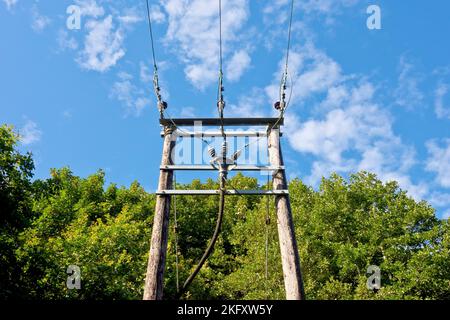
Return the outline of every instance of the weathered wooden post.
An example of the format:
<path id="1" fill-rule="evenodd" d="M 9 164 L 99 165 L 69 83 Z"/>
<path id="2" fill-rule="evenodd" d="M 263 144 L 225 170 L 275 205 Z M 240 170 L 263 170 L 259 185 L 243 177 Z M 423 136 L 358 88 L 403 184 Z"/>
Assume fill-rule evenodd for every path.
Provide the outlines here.
<path id="1" fill-rule="evenodd" d="M 171 195 L 157 195 L 156 205 L 152 233 L 151 244 L 146 275 L 143 300 L 161 300 L 163 296 L 163 283 L 167 249 Z M 171 157 L 176 141 L 176 137 L 174 133 L 175 127 L 171 125 L 164 125 L 164 138 L 162 158 L 162 165 L 173 165 Z M 173 181 L 173 171 L 169 170 L 161 170 L 159 180 L 158 190 L 163 190 L 172 189 Z"/>
<path id="2" fill-rule="evenodd" d="M 294 228 L 289 195 L 277 195 L 275 202 L 277 213 L 277 222 L 281 255 L 286 295 L 286 300 L 301 300 L 305 299 L 302 276 L 301 273 L 300 262 Z M 280 143 L 280 134 L 279 127 L 275 127 L 270 131 L 268 139 L 269 157 L 271 166 L 284 166 Z M 286 176 L 284 170 L 276 170 L 273 176 L 273 190 L 284 190 L 288 189 Z"/>

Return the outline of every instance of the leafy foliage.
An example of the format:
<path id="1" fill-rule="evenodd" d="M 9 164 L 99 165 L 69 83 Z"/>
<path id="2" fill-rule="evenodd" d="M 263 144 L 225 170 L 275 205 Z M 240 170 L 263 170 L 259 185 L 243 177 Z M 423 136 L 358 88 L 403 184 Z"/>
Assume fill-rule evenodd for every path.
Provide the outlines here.
<path id="1" fill-rule="evenodd" d="M 52 170 L 49 179 L 32 181 L 33 160 L 30 154 L 21 155 L 15 148 L 18 137 L 9 126 L 0 128 L 0 205 L 2 223 L 0 227 L 0 297 L 30 299 L 140 299 L 142 295 L 151 234 L 155 196 L 147 193 L 136 181 L 128 188 L 111 185 L 105 188 L 105 174 L 101 171 L 84 179 L 76 176 L 67 168 Z M 322 180 L 319 190 L 315 191 L 298 180 L 291 181 L 289 189 L 306 293 L 308 299 L 450 299 L 450 222 L 437 219 L 433 208 L 425 202 L 416 202 L 394 182 L 383 183 L 373 174 L 361 172 L 351 176 L 348 181 L 337 175 Z M 273 198 L 245 197 L 227 197 L 223 228 L 213 253 L 183 298 L 188 299 L 284 299 L 284 287 Z M 176 296 L 177 273 L 179 285 L 187 278 L 200 258 L 213 232 L 218 210 L 217 197 L 178 196 L 176 200 L 178 227 L 175 232 L 172 209 L 165 280 L 165 297 L 170 300 Z M 82 280 L 80 290 L 67 290 L 67 268 L 70 264 L 80 266 Z M 381 268 L 381 290 L 373 291 L 367 289 L 367 267 L 375 264 Z M 239 189 L 266 188 L 253 179 L 239 174 L 229 180 L 229 185 Z M 204 183 L 194 180 L 189 184 L 176 187 L 191 189 L 215 189 L 219 185 L 211 179 Z"/>
<path id="2" fill-rule="evenodd" d="M 21 155 L 15 148 L 19 138 L 18 134 L 14 133 L 13 128 L 9 126 L 3 125 L 0 128 L 0 297 L 15 297 L 22 294 L 20 279 L 15 269 L 17 263 L 15 253 L 14 253 L 18 246 L 17 236 L 20 231 L 28 225 L 28 220 L 32 215 L 30 203 L 31 201 L 32 185 L 30 181 L 34 165 L 31 154 Z"/>

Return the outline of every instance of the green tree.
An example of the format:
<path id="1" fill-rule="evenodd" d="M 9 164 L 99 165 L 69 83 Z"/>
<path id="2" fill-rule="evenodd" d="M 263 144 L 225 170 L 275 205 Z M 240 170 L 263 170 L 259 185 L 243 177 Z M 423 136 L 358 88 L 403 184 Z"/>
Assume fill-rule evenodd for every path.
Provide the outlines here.
<path id="1" fill-rule="evenodd" d="M 315 191 L 297 179 L 291 182 L 289 187 L 307 298 L 312 299 L 450 299 L 450 262 L 448 222 L 437 219 L 433 208 L 425 202 L 417 202 L 400 189 L 396 182 L 383 183 L 372 174 L 362 172 L 351 176 L 349 182 L 334 174 L 328 179 L 323 179 L 319 190 Z M 270 298 L 275 300 L 285 296 L 275 223 L 270 225 L 268 253 L 269 275 L 265 277 L 265 227 L 264 223 L 265 207 L 261 202 L 256 208 L 247 212 L 246 218 L 234 225 L 231 242 L 240 248 L 234 258 L 240 265 L 217 285 L 218 291 L 227 298 L 248 299 Z M 377 292 L 366 289 L 367 269 L 371 264 L 381 267 L 381 289 Z"/>
<path id="2" fill-rule="evenodd" d="M 21 288 L 21 283 L 16 270 L 17 266 L 15 251 L 18 247 L 17 235 L 28 224 L 31 218 L 31 213 L 30 199 L 32 191 L 31 177 L 34 166 L 31 153 L 21 154 L 16 148 L 18 142 L 20 137 L 16 134 L 11 126 L 2 125 L 0 128 L 0 230 L 0 298 L 19 297 L 23 294 Z"/>
<path id="3" fill-rule="evenodd" d="M 133 183 L 129 189 L 119 188 L 112 184 L 104 191 L 104 175 L 102 171 L 85 179 L 73 176 L 69 169 L 52 170 L 52 178 L 39 184 L 46 186 L 34 203 L 34 210 L 39 213 L 39 217 L 21 235 L 22 246 L 17 251 L 17 258 L 23 266 L 23 278 L 27 281 L 30 298 L 62 299 L 68 298 L 81 299 L 139 299 L 142 294 L 154 201 L 154 197 L 146 193 L 138 183 Z M 66 286 L 67 275 L 66 271 L 69 265 L 79 266 L 81 271 L 82 290 L 69 290 Z"/>
<path id="4" fill-rule="evenodd" d="M 147 262 L 156 196 L 147 193 L 136 181 L 128 188 L 111 185 L 105 187 L 105 174 L 101 170 L 86 178 L 77 177 L 67 168 L 51 170 L 50 178 L 31 182 L 33 166 L 32 156 L 17 151 L 18 137 L 11 127 L 1 126 L 0 131 L 0 206 L 2 223 L 0 227 L 0 298 L 45 299 L 141 299 Z M 289 189 L 307 299 L 450 299 L 450 226 L 448 221 L 437 219 L 433 208 L 426 201 L 416 202 L 394 182 L 383 183 L 373 174 L 361 172 L 353 175 L 347 180 L 336 174 L 323 179 L 317 191 L 297 179 L 290 182 Z M 222 231 L 212 254 L 182 299 L 284 299 L 284 289 L 273 197 L 238 196 L 227 197 Z M 178 196 L 176 200 L 178 228 L 174 229 L 174 207 L 172 207 L 165 279 L 165 297 L 170 300 L 176 296 L 176 279 L 181 286 L 197 264 L 213 233 L 218 211 L 218 196 Z M 239 174 L 229 179 L 228 188 L 244 189 L 271 188 L 258 185 L 257 180 Z M 69 290 L 66 285 L 67 267 L 75 264 L 81 268 L 81 290 Z M 381 289 L 374 291 L 367 288 L 367 267 L 375 265 L 381 269 Z M 188 184 L 178 184 L 177 189 L 218 189 L 218 182 L 195 180 Z"/>

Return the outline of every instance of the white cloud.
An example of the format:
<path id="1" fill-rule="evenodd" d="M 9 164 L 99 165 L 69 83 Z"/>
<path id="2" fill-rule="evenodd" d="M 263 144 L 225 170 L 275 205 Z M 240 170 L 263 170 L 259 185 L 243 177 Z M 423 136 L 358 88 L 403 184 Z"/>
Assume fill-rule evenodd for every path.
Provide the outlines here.
<path id="1" fill-rule="evenodd" d="M 69 34 L 66 30 L 62 29 L 61 28 L 58 33 L 57 39 L 58 45 L 60 51 L 64 51 L 68 49 L 71 50 L 75 50 L 78 48 L 78 44 L 77 40 L 73 37 L 69 36 Z"/>
<path id="2" fill-rule="evenodd" d="M 183 107 L 181 110 L 180 115 L 181 117 L 192 118 L 190 117 L 195 117 L 195 108 L 191 107 Z"/>
<path id="3" fill-rule="evenodd" d="M 263 90 L 259 88 L 252 88 L 250 92 L 246 94 L 239 97 L 237 104 L 231 104 L 227 105 L 226 110 L 228 116 L 241 117 L 262 117 L 267 116 L 266 111 L 271 110 L 266 107 L 268 106 L 266 97 Z"/>
<path id="4" fill-rule="evenodd" d="M 166 39 L 167 43 L 171 46 L 185 66 L 185 74 L 188 80 L 197 88 L 202 89 L 217 81 L 218 74 L 219 54 L 219 35 L 218 4 L 216 1 L 204 0 L 167 0 L 162 5 L 167 15 L 168 23 L 168 29 Z M 223 31 L 224 55 L 226 59 L 240 39 L 239 34 L 243 32 L 243 27 L 249 16 L 248 7 L 248 0 L 229 0 L 223 2 Z"/>
<path id="5" fill-rule="evenodd" d="M 290 54 L 289 67 L 289 84 L 292 88 L 291 104 L 295 104 L 299 100 L 304 100 L 315 94 L 323 92 L 327 92 L 329 88 L 334 87 L 346 79 L 342 74 L 341 68 L 337 63 L 322 52 L 316 49 L 312 43 L 309 43 L 304 46 L 293 48 Z M 281 77 L 282 70 L 284 70 L 285 60 L 282 59 L 279 64 L 279 72 L 274 74 L 274 78 L 278 80 L 266 88 L 266 92 L 272 101 L 278 101 L 280 87 L 279 80 Z M 293 82 L 292 87 L 290 82 Z"/>
<path id="6" fill-rule="evenodd" d="M 414 65 L 407 61 L 406 57 L 402 56 L 400 60 L 399 67 L 400 73 L 398 79 L 398 85 L 395 91 L 395 102 L 399 105 L 408 109 L 413 109 L 422 105 L 424 99 L 424 95 L 418 86 L 420 86 L 421 78 L 414 70 Z"/>
<path id="7" fill-rule="evenodd" d="M 64 110 L 62 113 L 63 118 L 66 119 L 70 119 L 74 116 L 73 115 L 71 110 Z"/>
<path id="8" fill-rule="evenodd" d="M 97 4 L 96 0 L 75 0 L 76 5 L 80 7 L 81 13 L 83 17 L 88 17 L 97 18 L 102 17 L 105 13 L 105 11 L 103 7 Z"/>
<path id="9" fill-rule="evenodd" d="M 164 23 L 166 20 L 166 16 L 162 11 L 160 6 L 158 5 L 152 5 L 150 8 L 150 15 L 152 22 L 153 22 L 157 24 Z"/>
<path id="10" fill-rule="evenodd" d="M 340 65 L 309 42 L 303 48 L 294 48 L 291 56 L 290 73 L 294 80 L 291 106 L 286 116 L 285 135 L 293 149 L 301 153 L 314 156 L 309 176 L 305 179 L 307 183 L 317 185 L 323 176 L 327 176 L 333 172 L 347 174 L 363 170 L 376 173 L 381 180 L 386 181 L 396 180 L 402 188 L 408 191 L 410 195 L 416 199 L 421 199 L 428 194 L 428 185 L 424 183 L 415 184 L 411 179 L 409 171 L 416 164 L 414 147 L 406 146 L 393 130 L 393 120 L 391 114 L 375 102 L 375 86 L 360 76 L 344 74 Z M 304 104 L 315 110 L 310 119 L 300 120 L 293 112 Z M 275 82 L 266 88 L 267 95 L 273 102 L 279 99 L 279 84 Z M 280 61 L 281 71 L 284 61 Z"/>
<path id="11" fill-rule="evenodd" d="M 122 24 L 126 26 L 130 26 L 136 23 L 140 22 L 144 20 L 143 15 L 134 7 L 130 8 L 123 9 L 123 13 L 118 14 L 118 19 Z"/>
<path id="12" fill-rule="evenodd" d="M 450 105 L 448 106 L 444 105 L 444 99 L 446 95 L 450 92 L 450 88 L 447 84 L 440 83 L 437 88 L 435 92 L 435 112 L 437 116 L 437 117 L 441 119 L 446 118 L 450 119 Z"/>
<path id="13" fill-rule="evenodd" d="M 334 15 L 339 13 L 342 8 L 353 6 L 359 2 L 358 0 L 308 0 L 304 1 L 299 1 L 299 5 L 302 10 L 309 14 L 314 13 L 319 13 L 329 15 Z"/>
<path id="14" fill-rule="evenodd" d="M 127 25 L 133 24 L 138 22 L 142 21 L 142 17 L 140 17 L 136 15 L 122 15 L 124 16 L 119 16 L 118 19 L 121 22 Z"/>
<path id="15" fill-rule="evenodd" d="M 29 145 L 40 141 L 42 136 L 42 132 L 38 127 L 36 123 L 30 120 L 28 120 L 24 126 L 19 130 L 20 139 L 23 145 Z"/>
<path id="16" fill-rule="evenodd" d="M 41 14 L 38 10 L 36 5 L 34 5 L 31 10 L 32 14 L 32 29 L 36 32 L 40 33 L 41 32 L 51 23 L 51 19 Z"/>
<path id="17" fill-rule="evenodd" d="M 362 170 L 375 173 L 384 181 L 397 181 L 402 188 L 406 190 L 416 199 L 422 199 L 428 192 L 428 186 L 424 183 L 414 184 L 409 175 L 409 171 L 415 163 L 415 152 L 413 148 L 404 145 L 399 137 L 395 136 L 392 130 L 392 122 L 390 114 L 374 104 L 368 103 L 364 104 L 357 104 L 330 110 L 322 120 L 309 120 L 303 123 L 296 121 L 288 124 L 287 137 L 291 146 L 298 152 L 313 154 L 316 158 L 313 162 L 310 176 L 307 178 L 307 182 L 317 186 L 323 176 L 327 176 L 333 172 L 344 173 L 350 173 Z"/>
<path id="18" fill-rule="evenodd" d="M 153 78 L 153 77 L 148 66 L 143 62 L 140 62 L 140 78 L 143 83 L 151 83 Z"/>
<path id="19" fill-rule="evenodd" d="M 112 14 L 100 21 L 92 20 L 88 21 L 85 27 L 90 31 L 86 37 L 83 50 L 80 54 L 78 61 L 81 66 L 86 69 L 95 71 L 104 72 L 108 70 L 116 64 L 125 54 L 125 50 L 123 47 L 124 34 L 122 28 L 114 28 Z"/>
<path id="20" fill-rule="evenodd" d="M 447 139 L 442 142 L 443 147 L 441 147 L 438 141 L 429 141 L 426 145 L 428 150 L 429 156 L 427 160 L 426 170 L 436 173 L 436 181 L 443 187 L 450 188 L 450 139 Z"/>
<path id="21" fill-rule="evenodd" d="M 239 80 L 244 73 L 249 67 L 251 62 L 251 58 L 246 50 L 240 50 L 236 52 L 235 52 L 233 56 L 229 62 L 227 67 L 226 78 L 230 81 L 235 81 Z"/>
<path id="22" fill-rule="evenodd" d="M 8 10 L 10 10 L 17 4 L 18 0 L 3 0 L 3 1 L 5 4 Z"/>
<path id="23" fill-rule="evenodd" d="M 295 13 L 300 12 L 305 14 L 303 19 L 320 19 L 325 22 L 326 25 L 330 26 L 334 24 L 336 20 L 336 16 L 340 15 L 344 10 L 357 4 L 360 0 L 304 0 L 295 2 Z M 271 23 L 270 21 L 276 20 L 276 23 L 285 24 L 289 16 L 289 12 L 291 3 L 291 0 L 276 0 L 274 1 L 267 1 L 267 4 L 263 11 L 266 16 L 264 21 Z M 278 19 L 272 19 L 275 14 Z"/>
<path id="24" fill-rule="evenodd" d="M 98 4 L 96 0 L 76 0 L 76 4 L 80 6 L 83 20 L 87 20 L 84 24 L 83 30 L 87 30 L 87 34 L 85 35 L 83 48 L 78 55 L 77 61 L 82 68 L 100 72 L 105 72 L 116 65 L 125 55 L 126 51 L 124 45 L 125 38 L 127 33 L 135 23 L 142 22 L 144 17 L 142 13 L 138 11 L 137 7 L 122 7 L 118 8 L 112 1 L 100 1 L 101 4 L 106 3 L 110 4 L 107 16 L 104 7 Z"/>
<path id="25" fill-rule="evenodd" d="M 434 191 L 428 198 L 428 201 L 434 206 L 440 208 L 450 207 L 450 193 L 446 193 Z"/>
<path id="26" fill-rule="evenodd" d="M 141 115 L 143 110 L 151 104 L 150 99 L 146 97 L 145 92 L 137 87 L 133 82 L 133 76 L 130 74 L 125 72 L 121 72 L 118 74 L 119 80 L 114 83 L 110 93 L 110 98 L 114 98 L 121 102 L 125 109 L 125 116 L 133 115 L 137 117 Z"/>
<path id="27" fill-rule="evenodd" d="M 450 219 L 450 211 L 449 211 L 445 213 L 444 213 L 442 217 L 442 219 Z"/>
<path id="28" fill-rule="evenodd" d="M 371 139 L 376 139 L 391 138 L 390 126 L 391 122 L 387 114 L 383 112 L 373 105 L 360 106 L 356 105 L 346 109 L 336 109 L 329 112 L 324 120 L 310 120 L 304 123 L 289 136 L 289 139 L 293 148 L 301 152 L 307 152 L 324 158 L 332 162 L 339 163 L 343 161 L 342 154 L 350 148 L 362 151 L 366 151 L 366 147 Z"/>

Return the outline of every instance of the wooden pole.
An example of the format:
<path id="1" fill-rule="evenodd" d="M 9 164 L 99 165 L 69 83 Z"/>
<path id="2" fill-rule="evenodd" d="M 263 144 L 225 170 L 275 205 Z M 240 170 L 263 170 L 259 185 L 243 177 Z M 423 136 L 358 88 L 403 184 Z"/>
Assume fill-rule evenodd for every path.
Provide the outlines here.
<path id="1" fill-rule="evenodd" d="M 277 222 L 281 255 L 286 295 L 286 300 L 301 300 L 305 299 L 302 277 L 301 273 L 300 262 L 294 228 L 290 202 L 288 195 L 280 195 L 276 197 L 275 203 L 277 212 Z M 280 144 L 280 133 L 278 127 L 271 130 L 268 137 L 269 157 L 271 166 L 279 166 L 283 165 L 283 159 Z M 287 182 L 284 170 L 277 170 L 273 176 L 273 190 L 287 189 Z"/>
<path id="2" fill-rule="evenodd" d="M 144 300 L 162 300 L 163 294 L 163 282 L 167 248 L 170 208 L 171 196 L 167 195 L 158 195 L 157 198 L 152 233 L 151 243 L 143 297 Z M 171 156 L 175 146 L 176 138 L 174 134 L 175 127 L 168 125 L 164 129 L 164 139 L 162 159 L 162 165 L 173 165 Z M 172 189 L 173 181 L 173 171 L 169 170 L 161 170 L 159 180 L 158 190 L 165 190 Z"/>

